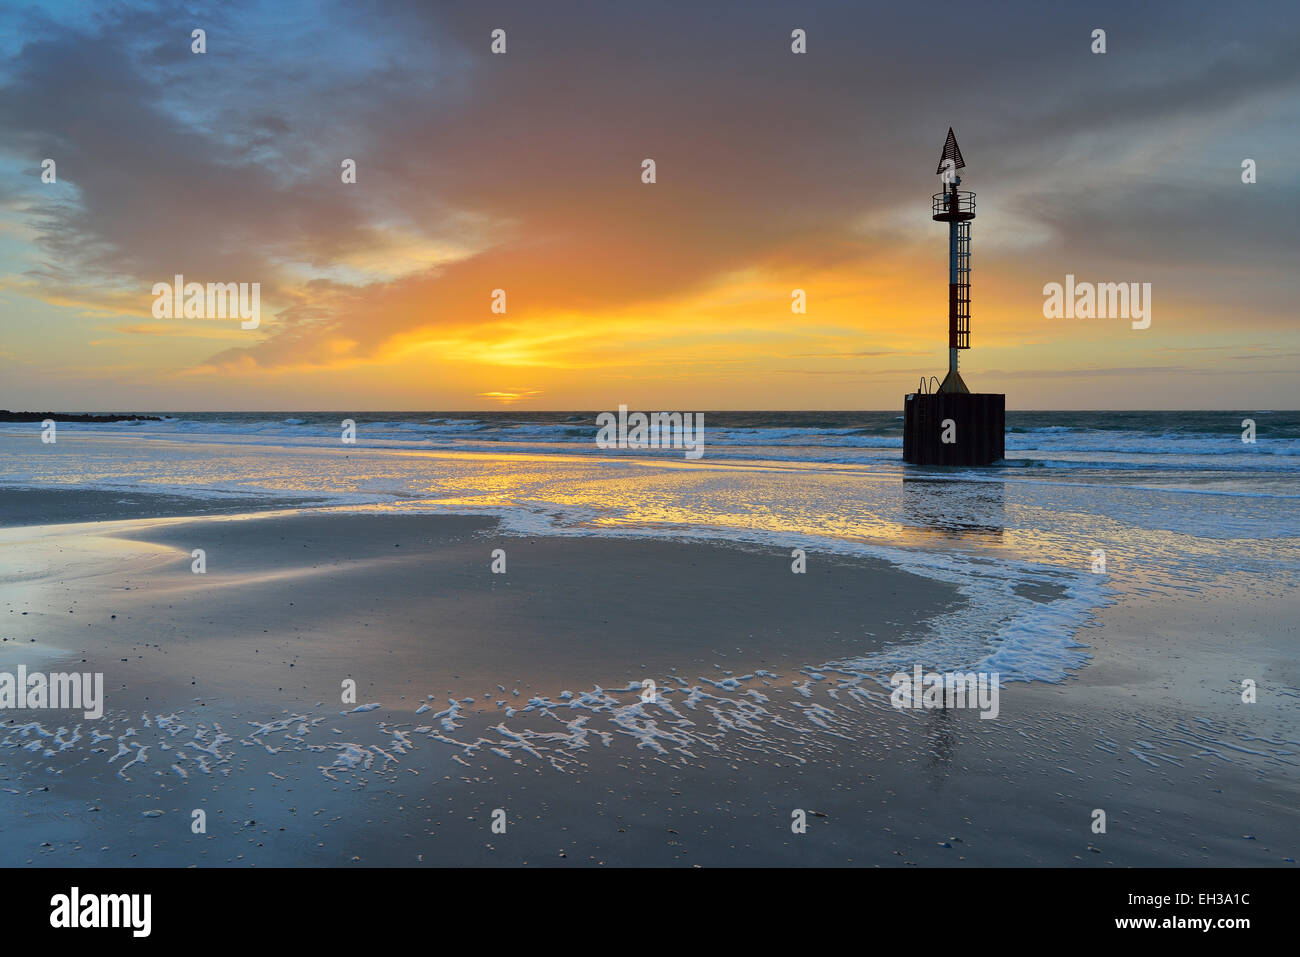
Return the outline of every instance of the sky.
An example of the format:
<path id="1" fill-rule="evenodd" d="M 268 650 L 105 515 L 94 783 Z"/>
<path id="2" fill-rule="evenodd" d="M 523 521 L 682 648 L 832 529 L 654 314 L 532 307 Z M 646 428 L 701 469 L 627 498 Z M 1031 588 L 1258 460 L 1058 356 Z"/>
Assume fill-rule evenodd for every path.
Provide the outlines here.
<path id="1" fill-rule="evenodd" d="M 1300 171 L 1300 4 L 1288 2 L 952 3 L 579 2 L 461 3 L 43 3 L 0 6 L 0 408 L 63 411 L 617 409 L 889 409 L 947 365 L 947 227 L 929 217 L 937 163 L 950 125 L 966 159 L 961 187 L 977 193 L 972 233 L 972 345 L 960 365 L 971 391 L 1006 392 L 1009 409 L 1300 408 Z M 1150 327 L 1135 330 L 1128 318 L 1046 318 L 1044 286 L 1070 276 L 1088 283 L 1150 283 Z M 259 283 L 261 319 L 253 330 L 228 317 L 157 318 L 153 288 L 180 273 L 186 282 Z M 205 30 L 206 53 L 193 53 L 192 30 Z M 793 30 L 805 31 L 806 53 L 792 51 Z M 793 290 L 804 290 L 807 312 L 792 311 Z M 504 30 L 505 53 L 493 53 L 493 30 Z M 44 160 L 55 160 L 55 182 L 43 182 Z M 1254 160 L 1255 183 L 1243 183 L 1244 160 Z"/>

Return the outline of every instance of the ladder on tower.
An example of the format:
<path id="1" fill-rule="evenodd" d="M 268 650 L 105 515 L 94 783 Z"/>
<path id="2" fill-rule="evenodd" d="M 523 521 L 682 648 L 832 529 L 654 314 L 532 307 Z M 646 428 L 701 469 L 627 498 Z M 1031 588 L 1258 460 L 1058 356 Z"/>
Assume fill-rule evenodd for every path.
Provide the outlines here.
<path id="1" fill-rule="evenodd" d="M 954 224 L 957 230 L 956 243 L 955 283 L 950 284 L 950 348 L 959 349 L 970 349 L 970 221 L 960 221 Z"/>

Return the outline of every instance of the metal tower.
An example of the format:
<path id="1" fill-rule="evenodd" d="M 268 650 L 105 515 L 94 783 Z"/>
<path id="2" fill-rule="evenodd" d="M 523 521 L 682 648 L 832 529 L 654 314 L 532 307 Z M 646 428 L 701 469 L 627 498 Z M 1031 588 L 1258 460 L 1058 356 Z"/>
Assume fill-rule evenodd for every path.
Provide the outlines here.
<path id="1" fill-rule="evenodd" d="M 958 350 L 970 349 L 970 222 L 975 216 L 975 193 L 957 189 L 962 180 L 955 171 L 966 166 L 953 131 L 950 126 L 936 174 L 944 177 L 944 189 L 932 196 L 932 219 L 949 224 L 949 370 L 938 391 L 942 393 L 954 392 L 965 393 L 969 392 L 958 371 Z"/>
<path id="2" fill-rule="evenodd" d="M 966 167 L 954 134 L 950 126 L 936 174 L 943 176 L 943 189 L 932 197 L 932 220 L 949 223 L 949 361 L 947 375 L 934 393 L 928 391 L 925 378 L 916 392 L 905 395 L 903 458 L 909 464 L 931 466 L 986 466 L 1001 460 L 1005 452 L 1005 394 L 971 393 L 958 370 L 959 351 L 970 348 L 970 222 L 975 218 L 975 194 L 958 188 L 961 182 L 956 170 Z"/>

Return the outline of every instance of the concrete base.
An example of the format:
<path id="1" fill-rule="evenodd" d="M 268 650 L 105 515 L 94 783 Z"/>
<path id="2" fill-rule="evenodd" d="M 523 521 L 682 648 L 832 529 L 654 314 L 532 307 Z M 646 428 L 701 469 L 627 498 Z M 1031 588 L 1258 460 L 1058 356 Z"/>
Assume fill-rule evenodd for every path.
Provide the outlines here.
<path id="1" fill-rule="evenodd" d="M 974 393 L 916 393 L 905 396 L 903 458 L 906 463 L 921 465 L 984 466 L 1003 459 L 1005 451 L 1005 395 Z M 945 433 L 949 434 L 952 442 L 943 442 Z M 945 427 L 945 420 L 951 420 L 950 427 Z"/>

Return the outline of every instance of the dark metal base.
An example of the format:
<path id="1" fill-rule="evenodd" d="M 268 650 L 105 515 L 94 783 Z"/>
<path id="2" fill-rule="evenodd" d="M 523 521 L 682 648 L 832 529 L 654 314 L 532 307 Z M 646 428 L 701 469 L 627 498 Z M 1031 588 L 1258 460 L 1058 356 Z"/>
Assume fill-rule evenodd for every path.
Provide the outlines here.
<path id="1" fill-rule="evenodd" d="M 954 393 L 916 393 L 905 396 L 903 458 L 906 463 L 919 465 L 986 466 L 1001 460 L 1005 453 L 1005 394 Z M 953 441 L 943 442 L 946 433 Z M 945 420 L 951 420 L 950 426 L 945 426 Z"/>

